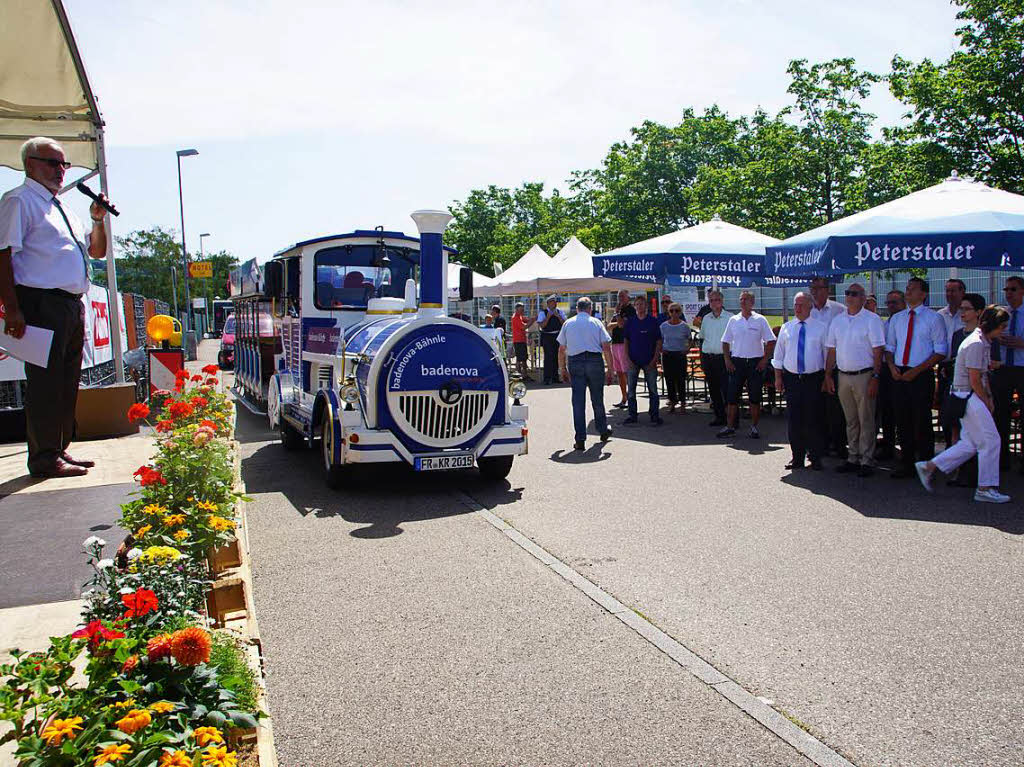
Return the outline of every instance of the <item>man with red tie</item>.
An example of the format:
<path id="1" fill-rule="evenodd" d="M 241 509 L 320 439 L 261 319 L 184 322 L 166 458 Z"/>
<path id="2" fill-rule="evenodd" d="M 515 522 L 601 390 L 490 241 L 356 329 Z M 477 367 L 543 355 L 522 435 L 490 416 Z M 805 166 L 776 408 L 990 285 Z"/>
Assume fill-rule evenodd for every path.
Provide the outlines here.
<path id="1" fill-rule="evenodd" d="M 908 281 L 905 293 L 907 308 L 891 317 L 888 324 L 885 351 L 886 363 L 893 379 L 893 398 L 897 416 L 897 429 L 901 452 L 901 467 L 891 475 L 894 479 L 916 477 L 914 462 L 934 458 L 934 433 L 932 425 L 932 404 L 935 391 L 935 366 L 944 359 L 948 348 L 945 323 L 939 315 L 925 305 L 928 294 L 928 283 L 921 278 L 913 277 Z"/>
<path id="2" fill-rule="evenodd" d="M 107 252 L 103 209 L 96 201 L 89 207 L 93 225 L 87 234 L 73 211 L 65 210 L 57 196 L 62 187 L 65 173 L 71 166 L 58 142 L 39 136 L 23 143 L 21 156 L 26 176 L 24 183 L 0 197 L 0 299 L 6 307 L 5 334 L 17 338 L 24 336 L 26 324 L 54 330 L 47 367 L 25 364 L 27 394 L 25 406 L 29 472 L 36 478 L 66 477 L 86 474 L 93 461 L 75 458 L 67 452 L 73 434 L 84 343 L 84 308 L 80 297 L 89 288 L 88 254 L 99 259 Z"/>

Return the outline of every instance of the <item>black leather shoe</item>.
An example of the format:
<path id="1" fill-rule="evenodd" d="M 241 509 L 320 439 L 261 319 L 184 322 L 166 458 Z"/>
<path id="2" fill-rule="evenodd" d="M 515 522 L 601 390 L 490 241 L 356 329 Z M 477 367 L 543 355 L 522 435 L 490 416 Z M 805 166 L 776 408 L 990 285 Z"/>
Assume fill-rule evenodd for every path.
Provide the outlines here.
<path id="1" fill-rule="evenodd" d="M 803 461 L 793 460 L 786 464 L 785 469 L 790 471 L 794 471 L 801 470 L 805 469 L 805 465 Z"/>
<path id="2" fill-rule="evenodd" d="M 582 451 L 585 450 L 585 443 L 581 441 L 578 441 L 574 443 L 574 450 L 578 451 Z"/>
<path id="3" fill-rule="evenodd" d="M 53 478 L 62 478 L 87 475 L 88 471 L 87 468 L 70 464 L 62 459 L 58 459 L 52 468 L 42 470 L 32 471 L 31 476 L 38 479 Z"/>
<path id="4" fill-rule="evenodd" d="M 605 442 L 612 437 L 612 429 L 608 429 L 600 434 L 600 441 Z"/>
<path id="5" fill-rule="evenodd" d="M 816 471 L 823 471 L 823 466 L 820 459 L 812 459 L 809 465 L 810 469 Z"/>

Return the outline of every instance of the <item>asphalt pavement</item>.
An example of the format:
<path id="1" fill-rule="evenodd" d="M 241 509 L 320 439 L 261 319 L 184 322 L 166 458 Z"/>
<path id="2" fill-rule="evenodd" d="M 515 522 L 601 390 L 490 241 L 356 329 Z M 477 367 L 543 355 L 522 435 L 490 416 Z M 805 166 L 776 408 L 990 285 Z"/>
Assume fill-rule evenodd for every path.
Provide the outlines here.
<path id="1" fill-rule="evenodd" d="M 858 765 L 1020 765 L 1024 759 L 1021 650 L 1024 515 L 1018 502 L 1002 507 L 973 505 L 967 490 L 942 488 L 930 497 L 915 483 L 823 473 L 787 474 L 783 418 L 764 418 L 761 439 L 717 440 L 705 414 L 665 415 L 665 426 L 625 425 L 613 414 L 613 440 L 573 453 L 568 389 L 560 386 L 531 388 L 530 455 L 517 459 L 508 481 L 488 485 L 472 472 L 420 476 L 392 467 L 374 469 L 365 480 L 337 493 L 324 487 L 317 452 L 285 452 L 257 417 L 239 411 L 244 477 L 254 502 L 248 511 L 257 607 L 267 661 L 269 698 L 281 764 L 808 764 L 793 748 L 678 665 L 469 509 L 463 498 L 479 503 L 847 759 Z M 1024 482 L 1014 475 L 1003 489 L 1024 499 Z"/>

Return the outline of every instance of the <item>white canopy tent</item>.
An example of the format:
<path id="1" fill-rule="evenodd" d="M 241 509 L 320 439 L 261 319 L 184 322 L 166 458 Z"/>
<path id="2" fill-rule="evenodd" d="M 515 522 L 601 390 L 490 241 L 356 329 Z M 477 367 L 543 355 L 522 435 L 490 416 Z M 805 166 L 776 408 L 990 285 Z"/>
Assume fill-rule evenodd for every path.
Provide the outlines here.
<path id="1" fill-rule="evenodd" d="M 27 139 L 37 136 L 47 136 L 61 142 L 67 158 L 74 166 L 89 170 L 86 175 L 68 184 L 62 193 L 81 181 L 99 174 L 101 192 L 109 195 L 104 143 L 103 120 L 61 0 L 4 0 L 3 23 L 0 27 L 0 165 L 23 171 L 19 148 Z M 106 214 L 108 304 L 122 312 L 118 299 L 111 216 Z M 124 383 L 123 354 L 120 333 L 111 333 L 116 381 Z"/>
<path id="2" fill-rule="evenodd" d="M 550 268 L 551 258 L 539 245 L 534 244 L 527 252 L 511 266 L 495 278 L 490 285 L 482 288 L 478 294 L 484 296 L 521 295 L 536 293 L 541 290 L 536 285 L 537 275 Z"/>
<path id="3" fill-rule="evenodd" d="M 526 256 L 497 278 L 493 285 L 481 291 L 481 295 L 507 295 L 549 293 L 594 293 L 614 291 L 622 289 L 635 290 L 638 286 L 636 282 L 612 278 L 594 276 L 593 259 L 595 254 L 573 235 L 552 259 L 538 260 L 530 265 L 531 271 L 524 269 L 516 273 L 511 281 L 506 277 L 525 260 Z M 535 244 L 535 249 L 544 252 Z"/>

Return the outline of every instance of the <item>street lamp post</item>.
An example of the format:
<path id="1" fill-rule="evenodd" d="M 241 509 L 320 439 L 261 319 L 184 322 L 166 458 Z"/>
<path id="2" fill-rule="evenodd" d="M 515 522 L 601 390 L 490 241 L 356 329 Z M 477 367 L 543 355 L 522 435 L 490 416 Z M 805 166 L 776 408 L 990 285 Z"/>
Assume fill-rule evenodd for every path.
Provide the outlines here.
<path id="1" fill-rule="evenodd" d="M 179 200 L 181 220 L 181 228 L 182 244 L 184 300 L 185 309 L 184 318 L 186 335 L 191 328 L 190 323 L 191 307 L 189 283 L 189 262 L 186 243 L 184 219 L 181 171 L 181 157 L 194 156 L 199 154 L 197 150 L 191 149 L 176 150 L 179 188 Z"/>
<path id="2" fill-rule="evenodd" d="M 209 288 L 209 279 L 206 279 L 207 294 L 206 299 L 205 313 L 206 319 L 206 328 L 205 333 L 210 334 L 210 309 Z M 205 259 L 203 244 L 203 238 L 210 236 L 210 233 L 202 233 L 199 235 L 200 255 L 200 261 L 204 261 Z"/>

